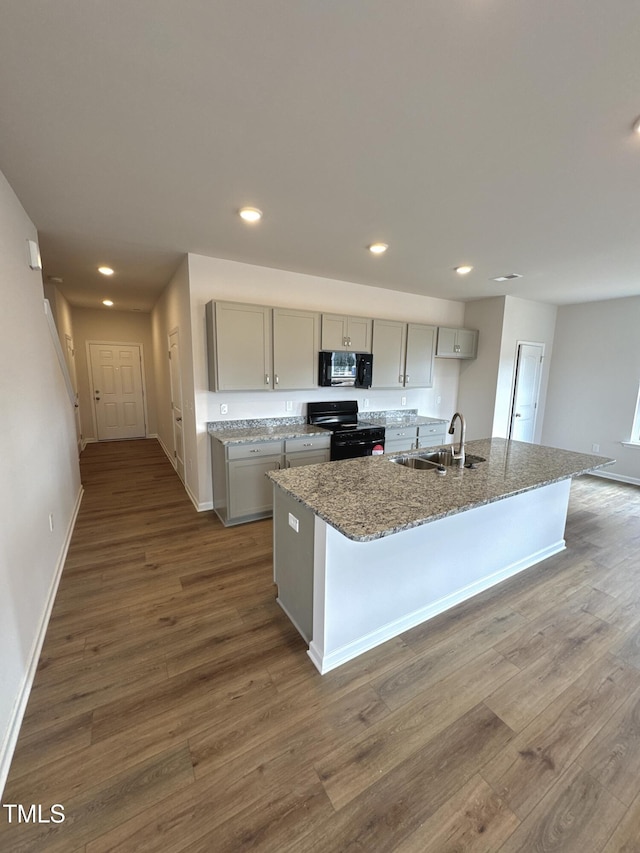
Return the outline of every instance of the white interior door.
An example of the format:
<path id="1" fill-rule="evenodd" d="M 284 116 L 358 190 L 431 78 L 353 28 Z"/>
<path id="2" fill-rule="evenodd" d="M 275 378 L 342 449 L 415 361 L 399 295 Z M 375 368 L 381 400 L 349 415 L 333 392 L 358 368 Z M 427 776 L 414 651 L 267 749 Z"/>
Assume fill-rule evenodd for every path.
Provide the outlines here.
<path id="1" fill-rule="evenodd" d="M 79 406 L 79 399 L 77 377 L 75 358 L 75 351 L 72 338 L 69 334 L 65 333 L 65 357 L 75 398 L 74 403 L 75 425 L 79 453 L 82 448 L 82 441 L 81 424 Z"/>
<path id="2" fill-rule="evenodd" d="M 544 348 L 541 344 L 523 344 L 518 344 L 515 385 L 512 406 L 512 411 L 510 429 L 510 438 L 516 440 L 532 443 L 534 439 Z"/>
<path id="3" fill-rule="evenodd" d="M 183 406 L 180 361 L 179 332 L 177 328 L 169 334 L 170 383 L 174 447 L 174 455 L 177 473 L 184 483 L 184 446 L 182 425 L 183 421 Z"/>
<path id="4" fill-rule="evenodd" d="M 144 400 L 140 345 L 135 344 L 89 343 L 91 378 L 98 440 L 108 440 L 146 437 L 144 406 Z"/>

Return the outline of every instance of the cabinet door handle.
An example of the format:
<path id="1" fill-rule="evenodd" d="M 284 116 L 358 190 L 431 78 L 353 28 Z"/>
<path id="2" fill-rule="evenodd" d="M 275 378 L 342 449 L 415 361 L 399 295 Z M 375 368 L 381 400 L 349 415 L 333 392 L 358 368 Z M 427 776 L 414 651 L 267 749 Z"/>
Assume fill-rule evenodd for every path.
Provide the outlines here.
<path id="1" fill-rule="evenodd" d="M 270 384 L 270 378 L 269 374 L 265 374 L 265 384 L 268 385 Z"/>
<path id="2" fill-rule="evenodd" d="M 274 378 L 276 386 L 277 385 L 279 384 L 279 376 L 276 374 Z"/>
<path id="3" fill-rule="evenodd" d="M 410 377 L 407 373 L 405 376 L 405 384 L 409 382 L 410 378 Z"/>
<path id="4" fill-rule="evenodd" d="M 404 376 L 405 375 L 401 374 L 399 376 L 399 383 L 402 384 L 404 383 Z"/>

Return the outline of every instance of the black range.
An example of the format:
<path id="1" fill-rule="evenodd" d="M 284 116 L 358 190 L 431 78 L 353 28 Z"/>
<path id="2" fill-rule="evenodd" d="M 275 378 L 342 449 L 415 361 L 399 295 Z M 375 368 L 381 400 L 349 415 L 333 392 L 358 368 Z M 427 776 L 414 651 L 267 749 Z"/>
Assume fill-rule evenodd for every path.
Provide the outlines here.
<path id="1" fill-rule="evenodd" d="M 307 407 L 307 422 L 312 425 L 324 428 L 331 431 L 331 461 L 380 454 L 384 453 L 384 444 L 385 430 L 384 426 L 358 421 L 358 401 L 339 401 L 335 402 L 309 403 Z"/>

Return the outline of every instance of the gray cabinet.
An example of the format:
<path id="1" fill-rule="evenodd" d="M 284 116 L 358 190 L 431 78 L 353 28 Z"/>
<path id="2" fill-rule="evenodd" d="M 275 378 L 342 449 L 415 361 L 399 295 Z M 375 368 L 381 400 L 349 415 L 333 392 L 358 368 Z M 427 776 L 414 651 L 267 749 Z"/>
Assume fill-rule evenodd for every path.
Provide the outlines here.
<path id="1" fill-rule="evenodd" d="M 372 320 L 367 318 L 338 315 L 322 314 L 322 350 L 335 351 L 350 351 L 366 353 L 371 353 L 372 325 Z"/>
<path id="2" fill-rule="evenodd" d="M 301 438 L 289 439 L 285 440 L 285 467 L 289 468 L 312 464 L 316 464 L 330 461 L 330 443 L 331 439 L 330 435 L 320 435 Z"/>
<path id="3" fill-rule="evenodd" d="M 227 460 L 228 516 L 225 522 L 229 524 L 270 516 L 272 512 L 272 486 L 270 480 L 265 476 L 267 471 L 281 468 L 283 463 L 283 441 L 275 441 L 252 444 L 232 445 L 227 448 Z"/>
<path id="4" fill-rule="evenodd" d="M 385 453 L 391 453 L 409 451 L 413 450 L 417 448 L 418 431 L 417 427 L 405 427 L 401 428 L 385 428 Z"/>
<path id="5" fill-rule="evenodd" d="M 443 358 L 474 359 L 477 355 L 478 331 L 469 329 L 444 327 L 438 327 L 438 334 L 436 352 L 436 356 Z"/>
<path id="6" fill-rule="evenodd" d="M 225 526 L 229 526 L 272 516 L 273 486 L 266 473 L 280 468 L 328 462 L 330 458 L 330 434 L 291 439 L 254 442 L 225 445 L 215 437 L 211 436 L 213 503 L 215 512 Z"/>
<path id="7" fill-rule="evenodd" d="M 239 303 L 211 302 L 206 305 L 207 336 L 209 371 L 209 389 L 213 391 L 246 391 L 308 389 L 317 387 L 319 341 L 320 337 L 320 313 Z"/>
<path id="8" fill-rule="evenodd" d="M 399 321 L 381 320 L 375 319 L 373 325 L 373 388 L 433 387 L 433 365 L 437 327 L 421 324 L 406 323 Z"/>
<path id="9" fill-rule="evenodd" d="M 433 373 L 436 338 L 436 327 L 420 324 L 410 324 L 407 328 L 407 343 L 405 369 L 405 387 L 433 387 Z"/>
<path id="10" fill-rule="evenodd" d="M 428 424 L 423 424 L 418 427 L 418 448 L 444 445 L 447 441 L 447 431 L 448 425 L 445 421 Z"/>
<path id="11" fill-rule="evenodd" d="M 213 391 L 239 390 L 246 391 L 264 390 L 272 387 L 272 309 L 264 306 L 224 302 L 209 302 L 206 307 L 209 372 L 209 388 Z"/>
<path id="12" fill-rule="evenodd" d="M 273 387 L 277 390 L 305 389 L 316 388 L 318 380 L 318 355 L 320 339 L 320 314 L 301 310 L 278 308 L 273 308 Z"/>

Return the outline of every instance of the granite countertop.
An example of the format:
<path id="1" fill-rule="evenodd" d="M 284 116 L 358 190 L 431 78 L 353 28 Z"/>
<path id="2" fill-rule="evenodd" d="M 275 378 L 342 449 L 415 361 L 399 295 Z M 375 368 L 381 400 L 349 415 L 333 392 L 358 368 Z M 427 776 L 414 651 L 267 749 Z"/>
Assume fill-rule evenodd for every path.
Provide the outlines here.
<path id="1" fill-rule="evenodd" d="M 399 454 L 346 460 L 269 472 L 267 477 L 351 540 L 366 542 L 380 538 L 482 505 L 600 468 L 615 461 L 608 458 L 497 438 L 468 441 L 465 446 L 468 453 L 486 458 L 473 469 L 448 467 L 443 477 L 434 470 L 419 471 L 396 464 L 390 460 Z"/>
<path id="2" fill-rule="evenodd" d="M 247 443 L 257 441 L 280 440 L 316 435 L 327 435 L 327 429 L 307 424 L 305 418 L 301 416 L 292 417 L 219 421 L 207 423 L 208 433 L 225 445 Z M 396 427 L 427 425 L 437 423 L 449 423 L 446 420 L 418 415 L 416 410 L 390 410 L 386 411 L 359 412 L 359 420 L 364 424 L 372 424 L 391 428 Z"/>
<path id="3" fill-rule="evenodd" d="M 390 428 L 399 428 L 407 426 L 415 426 L 437 424 L 449 424 L 448 420 L 414 414 L 406 414 L 390 412 L 382 415 L 375 413 L 371 416 L 367 416 L 366 412 L 359 412 L 359 420 L 369 423 Z"/>
<path id="4" fill-rule="evenodd" d="M 301 418 L 291 417 L 293 418 L 213 422 L 208 424 L 208 433 L 225 445 L 230 445 L 260 441 L 291 439 L 313 435 L 328 435 L 327 430 L 322 428 L 309 425 Z"/>

